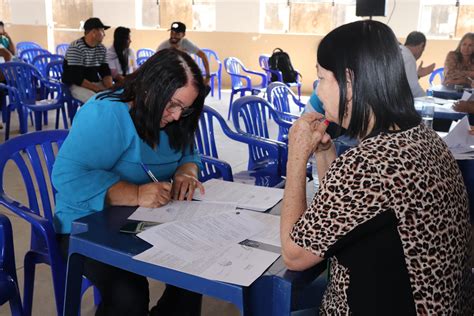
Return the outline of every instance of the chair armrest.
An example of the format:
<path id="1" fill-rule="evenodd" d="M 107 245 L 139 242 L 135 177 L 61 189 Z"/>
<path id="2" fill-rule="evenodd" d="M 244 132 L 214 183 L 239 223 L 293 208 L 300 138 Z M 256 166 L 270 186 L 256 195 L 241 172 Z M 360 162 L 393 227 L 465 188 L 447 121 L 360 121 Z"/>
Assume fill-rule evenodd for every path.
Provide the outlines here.
<path id="1" fill-rule="evenodd" d="M 283 80 L 281 71 L 268 68 L 261 68 L 264 70 L 277 76 L 277 81 L 282 82 L 283 82 Z M 268 78 L 269 80 L 272 78 Z"/>
<path id="2" fill-rule="evenodd" d="M 247 87 L 251 87 L 251 78 L 248 76 L 243 75 L 239 74 L 233 74 L 230 76 L 234 76 L 244 79 L 246 81 Z"/>
<path id="3" fill-rule="evenodd" d="M 19 94 L 17 88 L 7 85 L 3 83 L 0 83 L 0 90 L 6 90 L 10 98 L 10 104 L 19 104 L 20 100 L 19 98 Z"/>
<path id="4" fill-rule="evenodd" d="M 223 180 L 228 181 L 233 181 L 233 177 L 231 165 L 226 162 L 222 160 L 209 156 L 205 155 L 201 155 L 201 159 L 204 165 L 205 164 L 209 164 L 215 166 L 217 170 L 222 174 Z"/>
<path id="5" fill-rule="evenodd" d="M 267 80 L 267 75 L 264 73 L 259 72 L 246 69 L 247 68 L 242 67 L 243 70 L 247 73 L 258 76 L 260 77 L 262 81 L 262 85 L 266 86 Z"/>

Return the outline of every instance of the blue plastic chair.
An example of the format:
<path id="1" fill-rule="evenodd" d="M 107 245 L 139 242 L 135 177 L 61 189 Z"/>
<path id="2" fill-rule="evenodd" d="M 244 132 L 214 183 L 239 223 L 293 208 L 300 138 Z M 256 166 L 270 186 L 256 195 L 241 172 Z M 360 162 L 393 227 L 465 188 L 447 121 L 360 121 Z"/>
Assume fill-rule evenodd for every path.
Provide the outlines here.
<path id="1" fill-rule="evenodd" d="M 68 48 L 69 48 L 70 44 L 68 43 L 61 43 L 63 44 L 58 44 L 56 47 L 56 54 L 60 55 L 65 56 Z"/>
<path id="2" fill-rule="evenodd" d="M 33 59 L 31 64 L 36 67 L 45 78 L 49 77 L 47 71 L 46 73 L 46 68 L 47 64 L 53 61 L 59 61 L 63 62 L 64 61 L 64 57 L 63 55 L 53 54 L 43 54 L 37 56 Z"/>
<path id="3" fill-rule="evenodd" d="M 15 316 L 22 316 L 23 312 L 19 290 L 15 263 L 12 228 L 9 219 L 4 215 L 0 213 L 0 305 L 3 305 L 7 302 L 9 302 L 12 315 Z"/>
<path id="4" fill-rule="evenodd" d="M 443 67 L 435 69 L 430 75 L 429 80 L 430 87 L 431 86 L 433 86 L 433 82 L 438 75 L 440 78 L 440 84 L 443 83 L 444 79 L 444 69 Z"/>
<path id="5" fill-rule="evenodd" d="M 153 49 L 149 48 L 140 48 L 142 49 L 138 49 L 136 55 L 137 60 L 142 57 L 150 57 L 154 55 L 155 53 L 155 51 Z"/>
<path id="6" fill-rule="evenodd" d="M 17 56 L 20 56 L 21 52 L 28 49 L 37 48 L 42 48 L 40 45 L 34 42 L 26 41 L 21 41 L 23 42 L 19 42 L 16 44 L 16 48 Z"/>
<path id="7" fill-rule="evenodd" d="M 266 100 L 257 96 L 244 96 L 235 101 L 232 108 L 232 119 L 236 132 L 242 135 L 247 135 L 266 140 L 278 146 L 279 151 L 277 156 L 270 156 L 268 152 L 263 151 L 256 146 L 249 144 L 249 162 L 248 169 L 254 169 L 260 164 L 269 160 L 274 160 L 274 164 L 278 164 L 282 176 L 286 175 L 286 164 L 288 152 L 288 147 L 286 143 L 277 139 L 272 139 L 270 135 L 267 118 L 269 114 L 279 127 L 279 138 L 285 138 L 281 135 L 287 135 L 292 123 L 279 118 L 281 117 Z"/>
<path id="8" fill-rule="evenodd" d="M 226 71 L 231 77 L 231 89 L 232 87 L 230 102 L 229 106 L 228 119 L 229 121 L 232 110 L 233 102 L 233 95 L 240 92 L 240 96 L 244 96 L 247 91 L 254 95 L 258 94 L 267 87 L 267 78 L 266 74 L 258 72 L 253 71 L 246 69 L 242 62 L 237 58 L 233 57 L 229 57 L 224 60 L 224 64 Z M 249 74 L 258 76 L 261 80 L 260 84 L 253 84 L 251 78 L 245 74 Z"/>
<path id="9" fill-rule="evenodd" d="M 273 82 L 268 85 L 266 92 L 267 99 L 279 113 L 282 113 L 281 116 L 284 120 L 292 121 L 300 117 L 299 116 L 292 114 L 291 107 L 292 104 L 298 106 L 300 113 L 304 108 L 306 104 L 302 103 L 289 87 L 283 83 L 279 82 Z"/>
<path id="10" fill-rule="evenodd" d="M 57 60 L 53 60 L 46 65 L 47 78 L 61 85 L 62 87 L 63 98 L 67 105 L 67 112 L 71 125 L 76 112 L 78 108 L 84 103 L 77 99 L 73 98 L 68 87 L 62 82 L 63 66 L 63 61 Z"/>
<path id="11" fill-rule="evenodd" d="M 34 113 L 36 130 L 42 130 L 42 114 L 50 110 L 56 110 L 57 114 L 56 119 L 56 128 L 58 128 L 60 112 L 62 113 L 64 127 L 68 128 L 67 120 L 65 110 L 62 88 L 60 84 L 46 80 L 34 66 L 21 62 L 9 62 L 0 64 L 0 70 L 3 74 L 7 84 L 0 84 L 0 89 L 8 90 L 9 100 L 8 109 L 5 110 L 6 118 L 5 139 L 9 139 L 10 119 L 10 112 L 14 109 L 18 110 L 20 125 L 20 132 L 23 134 L 27 132 L 27 118 L 29 110 Z M 52 94 L 54 98 L 50 98 Z"/>
<path id="12" fill-rule="evenodd" d="M 222 64 L 216 52 L 210 49 L 201 49 L 206 56 L 208 60 L 210 69 L 210 78 L 211 96 L 214 96 L 215 83 L 217 80 L 217 85 L 219 100 L 221 99 L 222 79 Z M 195 54 L 191 54 L 200 68 L 204 76 L 206 74 L 204 64 L 201 58 Z M 214 68 L 213 64 L 217 64 L 217 70 L 213 71 L 211 70 Z"/>
<path id="13" fill-rule="evenodd" d="M 46 55 L 51 54 L 50 52 L 44 49 L 40 48 L 30 48 L 32 49 L 27 49 L 22 51 L 19 55 L 19 58 L 23 61 L 30 64 L 34 64 L 33 63 L 34 58 L 40 55 Z"/>
<path id="14" fill-rule="evenodd" d="M 260 67 L 264 70 L 267 76 L 267 82 L 269 83 L 271 82 L 272 74 L 276 75 L 278 79 L 277 81 L 279 82 L 283 82 L 283 78 L 282 74 L 279 70 L 275 70 L 271 69 L 270 70 L 269 61 L 270 56 L 266 54 L 263 54 L 259 56 L 259 63 Z M 298 74 L 296 78 L 297 82 L 287 83 L 283 83 L 289 87 L 297 87 L 298 95 L 298 100 L 301 100 L 301 88 L 302 84 L 300 80 L 300 76 L 298 71 Z"/>
<path id="15" fill-rule="evenodd" d="M 55 204 L 55 191 L 51 181 L 51 173 L 55 158 L 55 154 L 62 144 L 68 133 L 65 129 L 48 131 L 35 132 L 13 138 L 0 146 L 0 204 L 10 211 L 31 224 L 31 241 L 30 248 L 25 255 L 24 262 L 24 285 L 23 308 L 25 315 L 31 315 L 35 274 L 35 266 L 42 263 L 50 265 L 51 269 L 57 314 L 62 316 L 65 288 L 66 264 L 60 254 L 53 225 L 53 203 Z M 6 192 L 4 178 L 5 168 L 8 162 L 14 163 L 21 175 L 24 183 L 28 199 L 27 206 L 9 196 Z M 82 294 L 87 288 L 90 282 L 83 282 Z"/>
<path id="16" fill-rule="evenodd" d="M 146 62 L 150 57 L 140 57 L 136 59 L 137 66 L 140 66 Z"/>

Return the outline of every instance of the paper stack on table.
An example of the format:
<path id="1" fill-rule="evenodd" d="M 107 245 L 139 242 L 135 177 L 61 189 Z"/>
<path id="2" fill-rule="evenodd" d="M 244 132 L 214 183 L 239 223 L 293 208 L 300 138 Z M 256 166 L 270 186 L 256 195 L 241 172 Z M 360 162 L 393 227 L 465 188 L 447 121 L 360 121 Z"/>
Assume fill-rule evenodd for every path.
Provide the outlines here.
<path id="1" fill-rule="evenodd" d="M 474 136 L 470 134 L 469 135 L 470 127 L 467 115 L 462 119 L 456 125 L 443 139 L 446 143 L 456 159 L 474 159 Z"/>

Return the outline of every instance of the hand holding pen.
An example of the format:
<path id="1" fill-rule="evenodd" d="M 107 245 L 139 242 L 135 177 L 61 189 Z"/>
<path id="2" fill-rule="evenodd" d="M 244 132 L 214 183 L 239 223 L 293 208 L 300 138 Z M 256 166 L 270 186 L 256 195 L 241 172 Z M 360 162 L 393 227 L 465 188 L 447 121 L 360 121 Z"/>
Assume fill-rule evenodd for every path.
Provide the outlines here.
<path id="1" fill-rule="evenodd" d="M 141 185 L 138 188 L 138 205 L 145 207 L 159 207 L 168 204 L 171 199 L 172 184 L 168 182 L 159 182 L 148 167 L 142 163 L 141 165 L 144 170 L 153 182 Z"/>

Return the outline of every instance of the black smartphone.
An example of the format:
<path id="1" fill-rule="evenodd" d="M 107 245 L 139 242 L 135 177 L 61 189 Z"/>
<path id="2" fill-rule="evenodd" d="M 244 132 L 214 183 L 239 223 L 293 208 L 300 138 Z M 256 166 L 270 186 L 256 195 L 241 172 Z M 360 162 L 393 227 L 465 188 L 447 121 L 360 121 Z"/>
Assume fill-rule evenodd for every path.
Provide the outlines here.
<path id="1" fill-rule="evenodd" d="M 120 228 L 120 232 L 125 233 L 136 234 L 141 232 L 149 228 L 161 224 L 156 222 L 142 221 L 130 221 Z"/>

